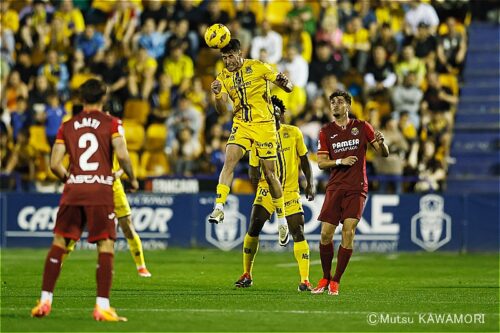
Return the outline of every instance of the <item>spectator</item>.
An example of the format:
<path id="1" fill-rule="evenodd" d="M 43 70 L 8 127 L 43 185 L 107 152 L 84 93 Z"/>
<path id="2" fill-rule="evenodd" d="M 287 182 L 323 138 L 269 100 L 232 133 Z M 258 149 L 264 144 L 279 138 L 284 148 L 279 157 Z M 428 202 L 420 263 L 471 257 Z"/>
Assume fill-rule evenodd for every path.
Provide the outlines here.
<path id="1" fill-rule="evenodd" d="M 208 99 L 206 91 L 203 88 L 202 81 L 200 77 L 194 77 L 193 79 L 192 86 L 187 93 L 187 95 L 190 100 L 195 108 L 203 115 L 208 106 Z"/>
<path id="2" fill-rule="evenodd" d="M 196 162 L 202 152 L 202 148 L 198 139 L 194 137 L 192 129 L 186 126 L 181 128 L 177 134 L 176 140 L 173 142 L 172 149 L 172 165 L 174 165 L 175 173 L 177 175 L 181 175 L 187 177 L 193 176 L 196 166 Z"/>
<path id="3" fill-rule="evenodd" d="M 48 80 L 50 85 L 60 93 L 65 94 L 68 90 L 69 77 L 69 73 L 67 68 L 65 64 L 59 61 L 57 52 L 54 50 L 49 50 L 46 56 L 46 61 L 44 65 L 40 66 L 38 71 L 38 75 L 45 75 Z"/>
<path id="4" fill-rule="evenodd" d="M 76 50 L 82 53 L 87 63 L 94 62 L 101 62 L 106 46 L 104 36 L 100 32 L 96 32 L 93 25 L 90 24 L 85 27 L 84 33 L 80 34 L 76 37 L 75 44 Z"/>
<path id="5" fill-rule="evenodd" d="M 437 55 L 438 61 L 437 70 L 441 73 L 461 74 L 464 67 L 464 62 L 467 49 L 467 42 L 465 34 L 459 33 L 457 30 L 457 24 L 455 18 L 451 17 L 447 17 L 446 24 L 448 32 L 444 35 L 440 37 L 437 48 Z"/>
<path id="6" fill-rule="evenodd" d="M 320 93 L 323 97 L 325 101 L 326 105 L 329 105 L 329 96 L 335 91 L 340 89 L 344 89 L 344 87 L 342 83 L 340 83 L 335 75 L 326 75 L 321 82 L 321 89 Z"/>
<path id="7" fill-rule="evenodd" d="M 112 49 L 107 51 L 104 58 L 104 61 L 97 63 L 92 66 L 92 73 L 98 76 L 106 83 L 108 87 L 108 91 L 112 99 L 116 98 L 122 103 L 124 103 L 127 97 L 127 78 L 125 70 L 122 65 L 117 59 L 117 50 Z"/>
<path id="8" fill-rule="evenodd" d="M 106 44 L 110 45 L 112 41 L 121 44 L 126 53 L 130 50 L 130 44 L 134 31 L 138 24 L 138 11 L 130 1 L 116 1 L 111 16 L 107 21 L 104 32 L 104 36 L 107 42 Z"/>
<path id="9" fill-rule="evenodd" d="M 422 156 L 418 168 L 418 173 L 420 181 L 415 185 L 415 191 L 420 192 L 425 192 L 430 190 L 437 191 L 442 189 L 444 181 L 446 177 L 446 165 L 442 156 L 442 154 L 434 141 L 430 139 L 422 139 Z"/>
<path id="10" fill-rule="evenodd" d="M 434 8 L 429 4 L 416 0 L 411 0 L 409 3 L 410 9 L 406 12 L 405 17 L 405 33 L 407 36 L 416 35 L 419 23 L 423 22 L 427 24 L 430 29 L 430 33 L 434 35 L 436 31 L 439 24 L 439 18 Z"/>
<path id="11" fill-rule="evenodd" d="M 283 46 L 286 50 L 289 45 L 295 44 L 299 52 L 306 61 L 308 63 L 310 63 L 312 59 L 312 41 L 311 36 L 304 29 L 303 23 L 299 17 L 291 17 L 288 24 L 287 33 L 283 37 Z"/>
<path id="12" fill-rule="evenodd" d="M 443 87 L 439 81 L 437 73 L 431 71 L 427 77 L 428 87 L 424 94 L 422 105 L 422 111 L 425 115 L 437 113 L 442 113 L 450 123 L 452 120 L 452 107 L 456 106 L 458 102 L 458 97 L 453 95 L 452 90 L 448 87 Z"/>
<path id="13" fill-rule="evenodd" d="M 52 147 L 55 142 L 58 130 L 62 122 L 63 117 L 66 115 L 64 108 L 61 104 L 58 95 L 55 93 L 50 93 L 47 99 L 48 103 L 45 110 L 45 127 L 47 139 L 50 146 Z"/>
<path id="14" fill-rule="evenodd" d="M 342 31 L 346 31 L 348 23 L 349 22 L 356 16 L 357 16 L 357 12 L 354 9 L 352 2 L 349 0 L 340 0 L 338 4 L 338 23 L 339 27 Z"/>
<path id="15" fill-rule="evenodd" d="M 231 33 L 231 38 L 234 38 L 239 40 L 240 42 L 243 58 L 248 58 L 249 53 L 252 40 L 252 36 L 250 32 L 241 26 L 241 23 L 237 20 L 239 19 L 232 19 L 228 27 L 230 29 Z"/>
<path id="16" fill-rule="evenodd" d="M 134 49 L 137 49 L 139 47 L 146 49 L 149 56 L 154 58 L 157 60 L 161 59 L 164 55 L 165 51 L 165 46 L 167 39 L 167 35 L 163 33 L 157 32 L 155 25 L 155 20 L 149 17 L 143 24 L 141 32 L 137 34 L 134 38 Z"/>
<path id="17" fill-rule="evenodd" d="M 389 96 L 389 90 L 393 87 L 396 82 L 397 78 L 392 64 L 386 60 L 387 58 L 387 53 L 383 46 L 375 46 L 372 53 L 372 58 L 368 66 L 364 79 L 366 93 L 370 96 Z"/>
<path id="18" fill-rule="evenodd" d="M 162 1 L 154 0 L 148 0 L 143 2 L 144 4 L 144 8 L 140 16 L 141 26 L 145 25 L 148 19 L 152 19 L 154 21 L 157 33 L 164 33 L 167 28 L 168 20 L 170 16 L 165 6 Z"/>
<path id="19" fill-rule="evenodd" d="M 403 48 L 402 55 L 402 59 L 397 63 L 396 68 L 396 73 L 398 77 L 398 81 L 402 82 L 404 77 L 410 72 L 414 73 L 416 76 L 416 85 L 421 86 L 426 74 L 426 70 L 425 63 L 420 59 L 415 56 L 413 46 L 408 45 Z"/>
<path id="20" fill-rule="evenodd" d="M 28 49 L 32 49 L 43 42 L 43 38 L 47 35 L 50 29 L 49 26 L 52 20 L 53 14 L 53 7 L 42 0 L 34 0 L 32 6 L 27 6 L 20 12 L 21 22 L 20 36 L 22 42 Z"/>
<path id="21" fill-rule="evenodd" d="M 38 75 L 35 79 L 34 84 L 34 88 L 29 93 L 29 109 L 31 110 L 36 106 L 34 105 L 40 104 L 45 105 L 47 102 L 47 96 L 52 90 L 49 85 L 48 78 L 44 75 Z"/>
<path id="22" fill-rule="evenodd" d="M 314 36 L 316 29 L 316 20 L 313 12 L 311 6 L 302 0 L 293 2 L 293 9 L 287 13 L 287 18 L 292 19 L 290 18 L 298 17 L 301 21 L 303 25 L 304 29 L 310 36 Z"/>
<path id="23" fill-rule="evenodd" d="M 322 80 L 325 76 L 333 74 L 338 77 L 342 77 L 343 71 L 341 59 L 340 60 L 332 55 L 331 49 L 328 43 L 323 41 L 324 42 L 318 42 L 315 52 L 316 56 L 313 60 L 309 66 L 309 81 L 307 85 L 308 96 L 313 97 L 317 92 L 320 86 Z"/>
<path id="24" fill-rule="evenodd" d="M 15 71 L 11 71 L 8 80 L 5 94 L 6 106 L 8 110 L 17 110 L 17 102 L 20 97 L 24 100 L 28 98 L 28 88 L 26 84 L 22 81 L 19 72 Z"/>
<path id="25" fill-rule="evenodd" d="M 225 25 L 229 24 L 230 17 L 227 11 L 221 9 L 220 0 L 208 1 L 207 5 L 206 10 L 202 18 L 204 23 L 208 26 L 217 23 L 221 23 Z"/>
<path id="26" fill-rule="evenodd" d="M 272 30 L 270 23 L 266 20 L 264 20 L 261 25 L 260 34 L 259 34 L 253 38 L 251 48 L 251 58 L 255 59 L 259 59 L 260 51 L 264 48 L 267 52 L 267 59 L 270 64 L 278 64 L 282 57 L 283 45 L 282 38 L 280 34 Z"/>
<path id="27" fill-rule="evenodd" d="M 73 51 L 70 38 L 65 32 L 65 23 L 62 17 L 54 17 L 50 25 L 49 29 L 48 34 L 43 37 L 43 42 L 40 43 L 40 50 L 43 51 L 48 48 L 57 52 L 59 57 L 62 62 L 66 62 L 69 54 Z"/>
<path id="28" fill-rule="evenodd" d="M 349 62 L 349 67 L 355 69 L 359 72 L 357 73 L 364 74 L 368 58 L 368 53 L 370 49 L 370 44 L 368 31 L 362 27 L 362 21 L 360 17 L 353 17 L 347 24 L 345 32 L 342 38 L 342 42 L 344 46 L 346 54 L 346 58 Z"/>
<path id="29" fill-rule="evenodd" d="M 278 66 L 278 70 L 281 72 L 286 72 L 290 73 L 288 77 L 293 84 L 301 88 L 305 88 L 308 80 L 309 74 L 309 67 L 306 61 L 298 51 L 298 47 L 293 44 L 289 44 L 285 56 Z"/>
<path id="30" fill-rule="evenodd" d="M 387 60 L 393 64 L 397 63 L 397 58 L 399 49 L 399 45 L 396 39 L 389 23 L 383 23 L 379 34 L 374 43 L 373 47 L 379 46 L 383 46 L 387 53 Z"/>
<path id="31" fill-rule="evenodd" d="M 19 17 L 18 13 L 14 10 L 9 8 L 12 2 L 11 0 L 4 1 L 0 1 L 0 24 L 4 29 L 9 30 L 14 34 L 18 33 L 19 27 Z"/>
<path id="32" fill-rule="evenodd" d="M 5 173 L 8 174 L 15 172 L 19 173 L 21 177 L 21 185 L 24 190 L 28 190 L 32 187 L 32 183 L 35 179 L 35 160 L 36 154 L 34 149 L 29 145 L 29 130 L 25 128 L 16 133 L 16 142 L 9 158 L 5 169 Z"/>
<path id="33" fill-rule="evenodd" d="M 381 181 L 379 191 L 383 193 L 387 193 L 387 185 L 392 183 L 396 194 L 400 194 L 402 191 L 402 181 L 397 178 L 402 176 L 405 165 L 405 161 L 406 155 L 409 150 L 409 146 L 400 130 L 399 130 L 397 121 L 392 116 L 386 116 L 381 120 L 382 129 L 385 138 L 384 142 L 388 145 L 390 153 L 387 158 L 381 158 L 377 155 L 373 162 L 374 167 L 377 175 L 388 176 L 394 176 L 393 180 L 386 179 Z"/>
<path id="34" fill-rule="evenodd" d="M 335 16 L 329 15 L 323 18 L 320 29 L 316 32 L 315 40 L 317 44 L 324 42 L 328 44 L 334 57 L 337 62 L 342 62 L 342 47 L 343 49 L 342 40 L 343 32 L 338 28 L 337 23 Z"/>
<path id="35" fill-rule="evenodd" d="M 236 15 L 236 20 L 240 23 L 242 28 L 247 30 L 248 31 L 252 34 L 254 34 L 257 25 L 256 16 L 255 14 L 250 7 L 251 1 L 252 0 L 244 0 L 240 3 L 242 4 L 241 8 L 237 10 Z"/>
<path id="36" fill-rule="evenodd" d="M 5 28 L 0 25 L 0 57 L 2 58 L 12 67 L 15 63 L 14 59 L 15 53 L 15 40 L 13 32 L 9 29 Z"/>
<path id="37" fill-rule="evenodd" d="M 411 122 L 415 128 L 420 128 L 420 102 L 422 101 L 423 93 L 416 85 L 416 77 L 414 73 L 410 72 L 404 78 L 401 84 L 399 84 L 393 89 L 392 96 L 392 100 L 394 108 L 394 112 L 399 113 L 405 111 L 409 113 L 409 117 Z"/>
<path id="38" fill-rule="evenodd" d="M 189 56 L 185 55 L 183 49 L 182 44 L 178 43 L 172 45 L 172 49 L 170 51 L 170 56 L 165 59 L 163 65 L 163 73 L 167 74 L 172 80 L 174 87 L 181 93 L 185 92 L 190 88 L 191 80 L 194 75 L 194 65 L 192 60 Z"/>
<path id="39" fill-rule="evenodd" d="M 322 96 L 316 96 L 312 101 L 303 116 L 296 120 L 295 125 L 299 127 L 304 137 L 304 141 L 309 152 L 315 153 L 318 148 L 317 144 L 318 140 L 318 134 L 322 126 L 327 123 L 332 121 L 331 117 L 328 117 L 331 113 Z"/>
<path id="40" fill-rule="evenodd" d="M 185 18 L 176 22 L 173 28 L 173 33 L 167 38 L 166 45 L 166 51 L 170 52 L 171 49 L 175 47 L 175 44 L 181 44 L 183 49 L 184 54 L 188 55 L 192 59 L 196 59 L 199 47 L 199 42 L 198 38 L 194 32 L 189 32 L 189 23 Z"/>
<path id="41" fill-rule="evenodd" d="M 407 163 L 407 168 L 406 172 L 410 174 L 415 174 L 418 164 L 418 151 L 419 147 L 417 135 L 417 130 L 413 124 L 410 120 L 408 111 L 403 110 L 399 114 L 398 128 L 399 128 L 410 148 L 410 150 L 406 157 Z"/>
<path id="42" fill-rule="evenodd" d="M 203 115 L 196 110 L 192 105 L 186 94 L 182 94 L 179 99 L 178 106 L 174 108 L 173 112 L 170 117 L 167 118 L 167 123 L 166 123 L 168 131 L 167 143 L 167 147 L 171 147 L 174 140 L 182 128 L 187 127 L 191 129 L 194 138 L 198 139 L 201 132 L 202 127 L 203 123 Z"/>
<path id="43" fill-rule="evenodd" d="M 427 66 L 427 70 L 433 70 L 435 67 L 436 52 L 437 46 L 437 41 L 436 37 L 430 34 L 429 27 L 425 22 L 419 23 L 416 35 L 412 38 L 411 43 L 414 48 L 416 57 L 420 58 L 425 62 Z"/>
<path id="44" fill-rule="evenodd" d="M 172 100 L 174 99 L 172 95 L 172 81 L 170 77 L 166 74 L 161 74 L 159 78 L 159 84 L 153 91 L 151 98 L 152 110 L 150 120 L 150 122 L 155 123 L 165 123 L 168 117 L 172 112 Z"/>
<path id="45" fill-rule="evenodd" d="M 184 19 L 188 20 L 189 24 L 189 32 L 196 32 L 202 20 L 202 13 L 200 9 L 195 6 L 195 2 L 191 1 L 177 1 L 175 9 L 173 15 L 173 21 L 179 21 Z"/>
<path id="46" fill-rule="evenodd" d="M 63 23 L 63 32 L 66 37 L 70 38 L 83 32 L 85 28 L 85 24 L 84 19 L 82 14 L 78 8 L 74 8 L 73 0 L 61 0 L 59 7 L 59 9 L 55 14 L 55 18 L 60 18 Z"/>
<path id="47" fill-rule="evenodd" d="M 147 49 L 139 45 L 139 48 L 129 60 L 128 65 L 129 72 L 128 83 L 129 94 L 133 97 L 137 98 L 148 99 L 151 92 L 154 86 L 154 77 L 157 67 L 157 63 L 155 59 L 148 55 Z"/>
<path id="48" fill-rule="evenodd" d="M 31 56 L 29 52 L 25 50 L 21 50 L 17 56 L 17 61 L 13 69 L 13 71 L 19 72 L 21 80 L 29 87 L 27 88 L 33 87 L 34 80 L 37 74 L 37 69 L 32 63 Z"/>
<path id="49" fill-rule="evenodd" d="M 31 118 L 27 108 L 29 107 L 27 101 L 24 97 L 20 96 L 17 98 L 16 109 L 11 110 L 11 125 L 13 137 L 17 140 L 18 135 L 23 129 L 27 129 L 31 123 Z"/>

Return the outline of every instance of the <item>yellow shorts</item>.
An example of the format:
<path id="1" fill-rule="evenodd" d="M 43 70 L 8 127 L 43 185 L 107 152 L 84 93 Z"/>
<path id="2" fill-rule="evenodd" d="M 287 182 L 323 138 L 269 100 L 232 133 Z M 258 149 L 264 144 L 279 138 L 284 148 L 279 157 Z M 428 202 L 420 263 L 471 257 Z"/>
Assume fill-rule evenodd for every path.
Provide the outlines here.
<path id="1" fill-rule="evenodd" d="M 116 213 L 117 218 L 125 217 L 126 216 L 131 215 L 131 209 L 129 204 L 122 184 L 120 180 L 121 179 L 116 179 L 113 184 L 113 190 L 115 210 L 115 215 Z"/>
<path id="2" fill-rule="evenodd" d="M 267 159 L 271 160 L 276 159 L 277 141 L 277 134 L 275 122 L 259 123 L 246 123 L 235 121 L 232 127 L 231 134 L 228 140 L 227 144 L 235 144 L 247 151 L 251 148 L 253 143 L 255 143 L 257 154 L 260 159 Z"/>
<path id="3" fill-rule="evenodd" d="M 285 216 L 290 216 L 299 213 L 303 213 L 303 210 L 300 197 L 300 193 L 296 192 L 283 192 L 285 204 Z M 275 210 L 275 206 L 273 204 L 271 195 L 269 189 L 259 186 L 255 198 L 253 205 L 259 205 L 263 207 L 269 214 L 273 214 Z"/>

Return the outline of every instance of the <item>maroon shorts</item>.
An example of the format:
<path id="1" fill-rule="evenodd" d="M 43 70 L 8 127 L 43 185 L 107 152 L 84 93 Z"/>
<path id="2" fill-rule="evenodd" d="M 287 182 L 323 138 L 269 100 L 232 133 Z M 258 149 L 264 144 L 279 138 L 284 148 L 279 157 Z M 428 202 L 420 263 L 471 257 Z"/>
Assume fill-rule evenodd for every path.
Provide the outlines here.
<path id="1" fill-rule="evenodd" d="M 111 239 L 116 240 L 116 230 L 114 206 L 77 206 L 61 205 L 58 211 L 57 216 L 54 233 L 76 241 L 80 238 L 85 226 L 87 226 L 88 232 L 87 242 L 94 243 L 100 240 Z"/>
<path id="2" fill-rule="evenodd" d="M 326 191 L 325 197 L 321 212 L 318 218 L 319 221 L 336 225 L 348 218 L 355 218 L 359 220 L 361 218 L 366 198 L 366 194 L 359 191 L 338 190 L 334 191 Z"/>

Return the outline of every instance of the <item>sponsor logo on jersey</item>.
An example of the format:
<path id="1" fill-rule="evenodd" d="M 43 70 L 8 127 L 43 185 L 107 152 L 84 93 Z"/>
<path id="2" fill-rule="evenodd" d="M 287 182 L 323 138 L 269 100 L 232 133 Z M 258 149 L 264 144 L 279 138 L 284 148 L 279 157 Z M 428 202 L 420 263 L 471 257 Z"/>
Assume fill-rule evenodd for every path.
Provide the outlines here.
<path id="1" fill-rule="evenodd" d="M 92 184 L 96 183 L 113 186 L 114 176 L 95 175 L 70 175 L 70 176 L 67 181 L 67 184 Z"/>
<path id="2" fill-rule="evenodd" d="M 355 127 L 351 129 L 351 134 L 355 136 L 359 134 L 359 132 L 358 128 Z"/>
<path id="3" fill-rule="evenodd" d="M 247 74 L 251 74 L 253 71 L 251 67 L 249 66 L 245 68 L 245 73 Z"/>
<path id="4" fill-rule="evenodd" d="M 284 138 L 289 138 L 289 133 L 288 132 L 284 132 L 283 135 Z"/>
<path id="5" fill-rule="evenodd" d="M 332 147 L 334 151 L 334 153 L 343 152 L 351 150 L 357 150 L 359 146 L 360 142 L 360 139 L 350 139 L 352 140 L 348 140 L 332 143 Z"/>

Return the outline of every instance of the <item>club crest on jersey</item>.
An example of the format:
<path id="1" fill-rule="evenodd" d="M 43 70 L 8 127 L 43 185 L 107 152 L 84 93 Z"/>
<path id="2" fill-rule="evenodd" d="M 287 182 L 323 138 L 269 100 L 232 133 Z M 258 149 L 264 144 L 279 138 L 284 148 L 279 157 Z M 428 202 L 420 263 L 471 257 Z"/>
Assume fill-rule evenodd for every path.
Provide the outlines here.
<path id="1" fill-rule="evenodd" d="M 289 133 L 288 132 L 284 132 L 283 135 L 284 138 L 289 138 Z"/>
<path id="2" fill-rule="evenodd" d="M 251 74 L 253 71 L 251 67 L 249 66 L 245 68 L 245 73 L 247 74 Z"/>
<path id="3" fill-rule="evenodd" d="M 351 129 L 351 134 L 356 136 L 357 134 L 358 136 L 359 132 L 358 128 L 355 127 Z"/>

